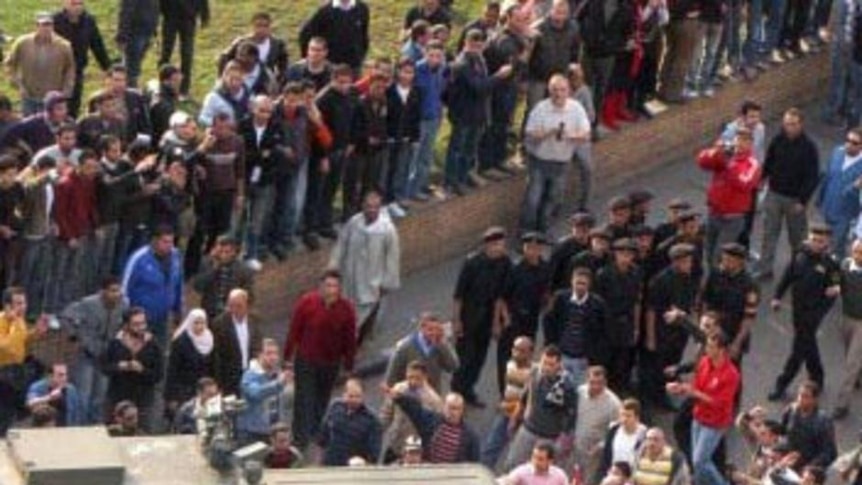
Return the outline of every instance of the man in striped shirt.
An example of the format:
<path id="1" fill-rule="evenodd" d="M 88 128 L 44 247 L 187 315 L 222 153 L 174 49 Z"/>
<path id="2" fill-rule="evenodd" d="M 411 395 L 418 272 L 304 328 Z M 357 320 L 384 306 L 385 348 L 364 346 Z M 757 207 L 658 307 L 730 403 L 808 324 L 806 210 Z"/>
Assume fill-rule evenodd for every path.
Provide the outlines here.
<path id="1" fill-rule="evenodd" d="M 475 432 L 464 422 L 464 400 L 462 396 L 456 393 L 449 393 L 445 399 L 443 413 L 434 412 L 423 407 L 417 398 L 403 393 L 397 389 L 393 389 L 389 393 L 395 404 L 401 408 L 413 423 L 419 433 L 423 446 L 423 457 L 426 462 L 433 463 L 454 463 L 479 462 L 479 439 Z"/>

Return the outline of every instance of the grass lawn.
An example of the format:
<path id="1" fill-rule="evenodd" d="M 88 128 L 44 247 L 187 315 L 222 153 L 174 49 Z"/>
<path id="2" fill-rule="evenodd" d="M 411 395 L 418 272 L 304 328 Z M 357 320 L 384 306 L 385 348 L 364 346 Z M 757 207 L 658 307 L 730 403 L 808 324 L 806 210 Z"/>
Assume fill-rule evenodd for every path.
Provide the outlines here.
<path id="1" fill-rule="evenodd" d="M 264 10 L 270 12 L 275 19 L 274 34 L 287 39 L 290 47 L 291 61 L 298 60 L 297 35 L 301 22 L 312 14 L 320 0 L 211 0 L 212 19 L 208 28 L 199 30 L 196 46 L 196 63 L 193 71 L 192 96 L 200 101 L 214 83 L 216 58 L 219 52 L 228 45 L 233 38 L 248 31 L 251 16 L 255 11 Z M 398 38 L 406 11 L 413 5 L 413 0 L 368 0 L 371 11 L 372 55 L 396 55 L 401 47 Z M 0 27 L 8 36 L 15 36 L 32 31 L 34 27 L 34 13 L 41 10 L 53 10 L 61 7 L 61 0 L 0 0 Z M 90 12 L 96 16 L 112 57 L 119 58 L 119 53 L 113 40 L 116 28 L 119 0 L 90 0 L 85 4 Z M 460 26 L 481 12 L 483 0 L 456 0 L 454 8 L 455 25 L 453 39 L 460 30 Z M 157 38 L 150 49 L 144 64 L 144 81 L 155 76 L 159 45 Z M 88 69 L 85 97 L 99 85 L 101 75 L 93 60 Z M 17 99 L 17 94 L 11 90 L 5 70 L 2 71 L 0 89 Z M 174 62 L 179 63 L 178 46 L 174 53 Z"/>

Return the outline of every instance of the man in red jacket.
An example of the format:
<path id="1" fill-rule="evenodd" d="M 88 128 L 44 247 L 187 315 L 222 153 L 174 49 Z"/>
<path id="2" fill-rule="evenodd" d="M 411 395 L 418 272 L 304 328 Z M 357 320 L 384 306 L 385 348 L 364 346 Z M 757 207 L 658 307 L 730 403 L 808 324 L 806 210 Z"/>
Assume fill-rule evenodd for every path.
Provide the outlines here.
<path id="1" fill-rule="evenodd" d="M 317 433 L 341 366 L 347 371 L 352 370 L 356 351 L 356 314 L 353 304 L 341 294 L 341 274 L 334 270 L 328 270 L 322 277 L 320 288 L 304 294 L 295 304 L 284 353 L 285 362 L 293 362 L 295 377 L 295 408 L 293 424 L 294 441 L 300 448 L 308 445 Z"/>
<path id="2" fill-rule="evenodd" d="M 760 182 L 761 168 L 752 151 L 753 140 L 751 131 L 741 128 L 737 131 L 733 144 L 726 144 L 719 140 L 713 147 L 702 150 L 698 156 L 698 163 L 701 168 L 712 172 L 712 178 L 707 193 L 707 201 L 709 212 L 706 230 L 706 255 L 708 264 L 717 264 L 717 249 L 726 243 L 736 241 L 745 226 L 745 214 L 750 209 L 754 190 Z"/>
<path id="3" fill-rule="evenodd" d="M 693 468 L 695 472 L 695 482 L 699 485 L 727 485 L 727 481 L 717 468 L 712 457 L 722 438 L 733 423 L 735 399 L 740 386 L 740 373 L 728 356 L 726 339 L 721 332 L 708 337 L 705 346 L 705 355 L 699 360 L 692 383 L 669 383 L 667 387 L 668 393 L 686 396 L 695 400 L 693 415 L 691 443 Z"/>

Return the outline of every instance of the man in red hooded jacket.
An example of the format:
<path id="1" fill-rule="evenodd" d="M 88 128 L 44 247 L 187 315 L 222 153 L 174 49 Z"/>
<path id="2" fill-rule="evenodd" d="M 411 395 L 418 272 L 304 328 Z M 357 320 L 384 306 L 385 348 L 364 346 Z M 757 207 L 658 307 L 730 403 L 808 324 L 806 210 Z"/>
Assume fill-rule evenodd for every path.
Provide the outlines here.
<path id="1" fill-rule="evenodd" d="M 761 168 L 752 151 L 752 133 L 745 128 L 737 131 L 733 144 L 729 144 L 719 141 L 712 147 L 702 150 L 698 156 L 698 163 L 701 168 L 712 172 L 712 178 L 707 193 L 707 201 L 709 212 L 706 230 L 706 249 L 707 261 L 711 264 L 716 264 L 716 249 L 726 243 L 736 241 L 744 226 L 744 216 L 751 206 L 752 198 L 761 178 Z"/>

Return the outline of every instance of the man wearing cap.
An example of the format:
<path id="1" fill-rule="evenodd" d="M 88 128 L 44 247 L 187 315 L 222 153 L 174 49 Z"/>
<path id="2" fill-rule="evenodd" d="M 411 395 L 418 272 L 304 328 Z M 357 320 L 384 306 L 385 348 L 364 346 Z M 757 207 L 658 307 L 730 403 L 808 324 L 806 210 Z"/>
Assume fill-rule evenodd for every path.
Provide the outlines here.
<path id="1" fill-rule="evenodd" d="M 641 288 L 643 281 L 641 269 L 635 265 L 637 246 L 633 240 L 626 238 L 613 242 L 613 262 L 598 271 L 595 279 L 594 292 L 603 298 L 607 306 L 607 313 L 605 329 L 605 337 L 609 344 L 609 352 L 603 356 L 602 364 L 608 371 L 609 386 L 618 394 L 628 394 L 631 377 L 632 361 L 632 350 L 638 337 L 638 329 L 637 324 L 640 320 L 640 304 Z"/>
<path id="2" fill-rule="evenodd" d="M 751 331 L 757 316 L 759 301 L 759 289 L 745 266 L 747 251 L 740 243 L 726 243 L 722 248 L 718 267 L 709 273 L 701 291 L 700 300 L 704 311 L 716 311 L 720 316 L 720 325 L 728 339 L 728 351 L 732 360 L 741 365 L 743 354 L 748 351 Z"/>
<path id="3" fill-rule="evenodd" d="M 656 226 L 655 235 L 655 239 L 658 245 L 662 243 L 668 238 L 676 234 L 677 230 L 679 216 L 685 212 L 692 209 L 691 204 L 686 200 L 679 198 L 674 198 L 666 205 L 666 220 Z"/>
<path id="4" fill-rule="evenodd" d="M 502 396 L 505 386 L 506 365 L 511 355 L 512 347 L 517 337 L 526 336 L 535 341 L 541 310 L 546 307 L 550 294 L 549 290 L 550 276 L 548 263 L 543 259 L 542 254 L 546 240 L 540 233 L 531 232 L 523 235 L 521 239 L 524 257 L 510 271 L 500 309 L 503 321 L 503 327 L 497 341 L 497 370 L 498 386 Z"/>
<path id="5" fill-rule="evenodd" d="M 480 251 L 468 257 L 460 271 L 454 293 L 453 328 L 456 339 L 456 349 L 461 365 L 454 375 L 451 384 L 452 390 L 462 395 L 468 404 L 478 407 L 484 406 L 474 391 L 474 387 L 481 374 L 492 335 L 499 335 L 501 320 L 498 310 L 500 301 L 504 295 L 506 282 L 512 266 L 506 250 L 506 234 L 502 227 L 490 227 L 483 235 L 483 246 Z"/>
<path id="6" fill-rule="evenodd" d="M 628 196 L 615 196 L 607 203 L 608 215 L 608 221 L 604 228 L 608 232 L 610 241 L 613 242 L 618 239 L 631 237 L 630 227 L 631 229 L 632 203 Z"/>
<path id="7" fill-rule="evenodd" d="M 571 229 L 570 235 L 558 241 L 551 252 L 549 268 L 551 283 L 551 290 L 555 291 L 566 288 L 570 285 L 572 270 L 571 264 L 574 257 L 583 251 L 589 249 L 590 230 L 595 223 L 595 218 L 587 212 L 578 212 L 570 217 Z"/>
<path id="8" fill-rule="evenodd" d="M 593 228 L 589 234 L 589 248 L 576 255 L 571 262 L 571 269 L 584 268 L 588 269 L 594 275 L 602 268 L 611 262 L 611 256 L 610 252 L 611 246 L 610 234 L 605 228 Z"/>
<path id="9" fill-rule="evenodd" d="M 707 203 L 709 210 L 706 232 L 706 255 L 708 264 L 716 264 L 719 258 L 717 249 L 729 242 L 737 241 L 745 226 L 745 214 L 750 210 L 755 189 L 759 184 L 761 171 L 760 166 L 752 152 L 752 133 L 741 127 L 737 132 L 733 145 L 728 145 L 719 139 L 713 147 L 701 150 L 697 160 L 700 167 L 712 173 L 712 177 L 707 193 Z"/>
<path id="10" fill-rule="evenodd" d="M 699 286 L 699 275 L 694 272 L 695 247 L 683 242 L 672 246 L 669 251 L 670 264 L 650 281 L 647 293 L 644 344 L 646 362 L 640 361 L 643 367 L 641 375 L 644 395 L 660 405 L 665 403 L 662 372 L 667 366 L 676 365 L 680 362 L 688 342 L 689 335 L 683 326 L 678 324 L 678 319 L 692 316 Z"/>
<path id="11" fill-rule="evenodd" d="M 782 372 L 777 379 L 773 391 L 769 396 L 770 400 L 778 400 L 782 398 L 787 387 L 793 380 L 804 362 L 811 379 L 822 389 L 824 382 L 824 373 L 817 341 L 817 332 L 823 319 L 840 293 L 840 268 L 838 263 L 830 253 L 830 229 L 822 225 L 817 225 L 812 227 L 806 240 L 788 265 L 776 289 L 771 305 L 774 312 L 780 310 L 782 299 L 787 290 L 792 289 L 793 344 L 792 349 Z"/>
<path id="12" fill-rule="evenodd" d="M 521 219 L 521 228 L 527 230 L 546 231 L 549 227 L 552 210 L 561 202 L 567 180 L 568 168 L 578 145 L 590 141 L 590 124 L 582 105 L 570 98 L 570 87 L 568 79 L 559 74 L 551 77 L 548 86 L 550 97 L 540 102 L 530 111 L 525 128 L 525 148 L 529 163 L 529 183 L 525 196 Z"/>
<path id="13" fill-rule="evenodd" d="M 35 114 L 44 108 L 43 100 L 50 91 L 59 91 L 68 96 L 72 93 L 75 80 L 75 65 L 72 48 L 69 42 L 54 33 L 54 23 L 52 15 L 46 12 L 41 12 L 36 15 L 36 31 L 19 37 L 12 45 L 5 62 L 11 82 L 18 89 L 22 104 L 22 114 L 26 116 Z"/>
<path id="14" fill-rule="evenodd" d="M 692 246 L 694 259 L 693 261 L 695 274 L 699 277 L 704 274 L 703 265 L 704 244 L 702 226 L 700 222 L 700 214 L 691 210 L 680 213 L 676 218 L 676 232 L 659 244 L 656 249 L 658 257 L 663 262 L 659 265 L 663 267 L 669 265 L 671 260 L 669 253 L 670 249 L 675 245 L 684 243 Z"/>
<path id="15" fill-rule="evenodd" d="M 635 225 L 645 225 L 649 216 L 651 202 L 654 198 L 654 194 L 649 189 L 637 189 L 632 191 L 627 195 L 630 202 L 631 208 L 630 224 Z"/>
<path id="16" fill-rule="evenodd" d="M 807 227 L 807 205 L 817 187 L 820 178 L 819 157 L 818 148 L 811 138 L 803 129 L 802 113 L 797 108 L 791 108 L 783 115 L 782 132 L 775 136 L 769 145 L 763 167 L 763 181 L 767 183 L 768 189 L 763 204 L 763 236 L 759 263 L 759 278 L 771 278 L 778 240 L 781 233 L 782 225 L 786 224 L 788 239 L 791 251 L 798 251 Z"/>

